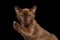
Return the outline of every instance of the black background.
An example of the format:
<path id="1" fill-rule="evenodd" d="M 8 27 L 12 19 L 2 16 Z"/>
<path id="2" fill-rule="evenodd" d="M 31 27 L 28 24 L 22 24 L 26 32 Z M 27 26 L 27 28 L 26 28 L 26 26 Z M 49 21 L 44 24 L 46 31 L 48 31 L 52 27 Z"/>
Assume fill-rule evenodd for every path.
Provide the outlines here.
<path id="1" fill-rule="evenodd" d="M 6 1 L 3 0 L 1 1 L 0 2 L 0 40 L 23 40 L 23 38 L 18 32 L 13 29 L 13 21 L 16 20 L 17 20 L 14 8 L 15 5 L 19 6 L 21 8 L 30 8 L 34 5 L 38 6 L 37 7 L 36 16 L 35 18 L 38 23 L 45 29 L 51 33 L 54 33 L 59 39 L 60 37 L 60 33 L 59 28 L 60 30 L 59 25 L 59 15 L 58 11 L 59 7 L 58 9 L 58 3 L 56 1 L 42 0 L 4 0 Z"/>

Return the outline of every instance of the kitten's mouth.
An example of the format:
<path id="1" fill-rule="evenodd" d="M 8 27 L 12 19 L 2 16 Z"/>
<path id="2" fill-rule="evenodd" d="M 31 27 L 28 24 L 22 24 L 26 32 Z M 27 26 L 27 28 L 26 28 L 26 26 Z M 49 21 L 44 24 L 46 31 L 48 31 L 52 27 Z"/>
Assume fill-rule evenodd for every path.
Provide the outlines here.
<path id="1" fill-rule="evenodd" d="M 28 27 L 29 24 L 28 23 L 24 23 L 22 24 L 26 27 Z"/>
<path id="2" fill-rule="evenodd" d="M 30 23 L 25 22 L 22 24 L 27 25 Z"/>
<path id="3" fill-rule="evenodd" d="M 27 25 L 29 23 L 24 23 L 22 24 Z"/>

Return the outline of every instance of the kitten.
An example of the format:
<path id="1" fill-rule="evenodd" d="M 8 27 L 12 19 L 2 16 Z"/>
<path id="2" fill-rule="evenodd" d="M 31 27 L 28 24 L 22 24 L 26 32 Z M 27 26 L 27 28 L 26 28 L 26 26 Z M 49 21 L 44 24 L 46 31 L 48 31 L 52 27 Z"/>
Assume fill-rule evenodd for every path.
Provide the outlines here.
<path id="1" fill-rule="evenodd" d="M 30 9 L 27 8 L 21 9 L 19 7 L 15 6 L 15 9 L 18 21 L 19 21 L 19 23 L 15 21 L 13 22 L 13 26 L 15 30 L 19 32 L 25 39 L 26 40 L 58 40 L 58 39 L 55 35 L 50 33 L 44 29 L 38 24 L 34 18 L 35 18 L 35 16 L 36 6 L 35 6 Z"/>

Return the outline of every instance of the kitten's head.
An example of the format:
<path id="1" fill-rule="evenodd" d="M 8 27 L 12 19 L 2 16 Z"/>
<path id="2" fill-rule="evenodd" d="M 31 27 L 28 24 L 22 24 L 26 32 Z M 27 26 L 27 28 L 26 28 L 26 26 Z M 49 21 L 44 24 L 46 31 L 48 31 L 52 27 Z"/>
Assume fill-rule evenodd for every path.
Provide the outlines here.
<path id="1" fill-rule="evenodd" d="M 22 9 L 16 6 L 15 5 L 15 9 L 17 16 L 18 20 L 23 24 L 26 25 L 31 23 L 35 17 L 36 6 L 35 6 L 30 9 L 26 8 Z"/>

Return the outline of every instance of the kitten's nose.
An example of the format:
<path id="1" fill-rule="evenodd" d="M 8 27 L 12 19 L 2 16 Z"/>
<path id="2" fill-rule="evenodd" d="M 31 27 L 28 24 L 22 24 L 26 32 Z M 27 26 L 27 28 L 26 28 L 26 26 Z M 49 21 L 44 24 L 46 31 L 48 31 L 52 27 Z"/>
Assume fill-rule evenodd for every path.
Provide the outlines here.
<path id="1" fill-rule="evenodd" d="M 24 21 L 27 22 L 26 18 Z"/>
<path id="2" fill-rule="evenodd" d="M 28 19 L 24 18 L 24 22 L 27 22 L 27 20 Z"/>

